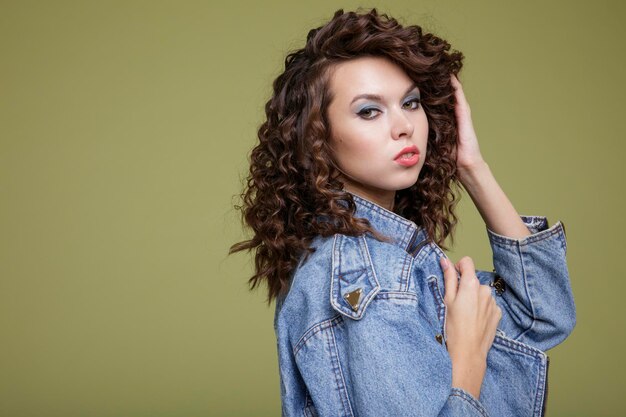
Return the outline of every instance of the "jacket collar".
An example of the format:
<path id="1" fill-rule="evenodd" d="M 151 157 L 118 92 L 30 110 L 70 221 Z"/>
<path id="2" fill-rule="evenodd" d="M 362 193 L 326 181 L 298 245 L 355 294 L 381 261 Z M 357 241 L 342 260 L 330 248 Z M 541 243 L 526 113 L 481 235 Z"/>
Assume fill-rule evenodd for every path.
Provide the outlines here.
<path id="1" fill-rule="evenodd" d="M 420 246 L 427 241 L 428 236 L 425 229 L 414 222 L 403 217 L 351 191 L 344 190 L 351 194 L 356 205 L 355 217 L 364 218 L 368 220 L 377 231 L 393 239 L 393 243 L 409 253 L 413 252 L 417 246 Z"/>
<path id="2" fill-rule="evenodd" d="M 346 316 L 357 320 L 362 318 L 369 303 L 374 298 L 381 288 L 377 275 L 377 269 L 373 264 L 369 247 L 366 237 L 362 235 L 357 237 L 335 234 L 332 252 L 330 304 L 340 313 Z M 378 232 L 392 239 L 392 243 L 414 256 L 422 246 L 428 243 L 426 231 L 415 223 L 363 197 L 348 191 L 352 196 L 356 206 L 354 217 L 367 219 Z"/>

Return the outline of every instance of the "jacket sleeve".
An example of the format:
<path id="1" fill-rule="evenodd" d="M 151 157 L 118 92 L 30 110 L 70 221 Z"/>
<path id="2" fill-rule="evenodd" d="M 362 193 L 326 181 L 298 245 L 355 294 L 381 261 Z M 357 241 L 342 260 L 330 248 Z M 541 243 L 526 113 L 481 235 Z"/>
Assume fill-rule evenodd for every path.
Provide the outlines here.
<path id="1" fill-rule="evenodd" d="M 488 417 L 488 413 L 480 402 L 476 398 L 466 391 L 457 387 L 452 387 L 451 392 L 443 408 L 439 414 L 440 417 L 467 416 L 477 416 Z"/>
<path id="2" fill-rule="evenodd" d="M 520 239 L 516 239 L 500 235 L 487 228 L 487 232 L 493 255 L 494 272 L 479 271 L 477 274 L 482 284 L 490 284 L 494 289 L 494 296 L 503 313 L 499 327 L 508 337 L 538 348 L 544 351 L 552 348 L 560 343 L 572 332 L 576 322 L 576 310 L 567 267 L 566 256 L 567 245 L 564 224 L 560 221 L 549 228 L 546 216 L 520 216 L 532 234 Z"/>
<path id="3" fill-rule="evenodd" d="M 443 408 L 439 414 L 440 417 L 465 416 L 477 416 L 488 417 L 489 415 L 481 403 L 470 393 L 460 388 L 453 387 Z"/>

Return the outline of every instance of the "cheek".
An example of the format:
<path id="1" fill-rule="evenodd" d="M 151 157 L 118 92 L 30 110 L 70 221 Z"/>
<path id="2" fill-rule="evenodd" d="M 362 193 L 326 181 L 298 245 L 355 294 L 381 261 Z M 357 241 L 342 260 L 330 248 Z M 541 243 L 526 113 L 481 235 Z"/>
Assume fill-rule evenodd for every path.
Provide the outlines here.
<path id="1" fill-rule="evenodd" d="M 336 140 L 334 141 L 334 145 L 340 159 L 347 161 L 354 160 L 361 160 L 365 158 L 374 151 L 375 145 L 373 141 L 367 136 L 368 132 L 358 128 L 351 128 L 342 134 L 338 135 Z M 371 132 L 369 134 L 371 137 Z"/>
<path id="2" fill-rule="evenodd" d="M 420 111 L 418 119 L 416 123 L 416 129 L 420 134 L 421 132 L 421 136 L 427 135 L 429 127 L 429 121 L 425 111 Z"/>
<path id="3" fill-rule="evenodd" d="M 344 162 L 349 166 L 362 168 L 363 167 L 370 167 L 372 168 L 384 159 L 384 149 L 380 143 L 376 143 L 374 139 L 362 137 L 360 137 L 356 140 L 352 141 L 344 147 Z"/>
<path id="4" fill-rule="evenodd" d="M 416 125 L 416 131 L 415 131 L 417 138 L 418 146 L 421 150 L 423 147 L 423 153 L 426 154 L 428 142 L 429 129 L 428 120 L 426 114 L 423 112 L 419 121 Z"/>

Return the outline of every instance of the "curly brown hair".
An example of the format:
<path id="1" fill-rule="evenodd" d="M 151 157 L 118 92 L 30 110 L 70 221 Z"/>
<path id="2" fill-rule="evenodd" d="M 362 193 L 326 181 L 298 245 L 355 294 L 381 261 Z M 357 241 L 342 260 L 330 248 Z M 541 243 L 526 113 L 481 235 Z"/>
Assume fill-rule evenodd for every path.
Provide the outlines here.
<path id="1" fill-rule="evenodd" d="M 444 242 L 448 236 L 453 241 L 453 231 L 457 221 L 454 208 L 458 201 L 459 180 L 456 175 L 456 143 L 457 137 L 454 88 L 449 74 L 457 75 L 462 67 L 463 54 L 457 51 L 449 52 L 450 43 L 430 33 L 423 33 L 421 27 L 416 25 L 403 27 L 397 20 L 373 8 L 366 13 L 348 12 L 338 9 L 328 23 L 309 31 L 305 47 L 289 53 L 286 57 L 284 71 L 273 82 L 273 95 L 265 105 L 266 118 L 257 131 L 259 142 L 250 154 L 250 169 L 245 190 L 239 195 L 244 206 L 234 205 L 241 213 L 242 219 L 254 232 L 253 238 L 230 246 L 229 254 L 246 249 L 257 248 L 255 260 L 256 272 L 248 281 L 252 289 L 263 280 L 267 280 L 269 305 L 273 299 L 288 292 L 292 272 L 305 252 L 307 256 L 316 250 L 308 246 L 316 236 L 331 236 L 338 233 L 353 236 L 369 233 L 378 240 L 389 241 L 387 237 L 378 233 L 366 219 L 354 217 L 356 207 L 352 195 L 345 191 L 329 143 L 330 128 L 326 111 L 333 97 L 329 87 L 330 74 L 336 64 L 362 56 L 382 56 L 399 65 L 419 87 L 423 107 L 429 122 L 428 153 L 417 182 L 411 187 L 397 191 L 393 211 L 424 228 L 429 238 L 445 249 Z"/>

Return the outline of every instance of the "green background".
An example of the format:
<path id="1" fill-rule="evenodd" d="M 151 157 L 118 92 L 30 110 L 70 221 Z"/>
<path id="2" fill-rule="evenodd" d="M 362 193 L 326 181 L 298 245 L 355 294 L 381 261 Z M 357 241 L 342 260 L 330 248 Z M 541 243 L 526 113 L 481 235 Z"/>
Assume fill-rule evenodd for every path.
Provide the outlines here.
<path id="1" fill-rule="evenodd" d="M 375 7 L 407 24 L 418 24 L 444 38 L 467 56 L 461 78 L 485 159 L 520 214 L 547 216 L 551 225 L 561 219 L 567 227 L 568 261 L 578 315 L 576 328 L 564 343 L 551 350 L 548 416 L 623 416 L 625 314 L 617 307 L 624 304 L 624 187 L 625 7 L 619 1 L 401 1 L 369 3 L 318 0 L 314 2 L 88 1 L 0 1 L 0 416 L 279 416 L 280 393 L 273 319 L 274 305 L 265 305 L 265 288 L 250 292 L 246 283 L 252 272 L 252 254 L 227 255 L 228 246 L 249 236 L 234 209 L 273 79 L 280 73 L 286 52 L 302 46 L 309 29 L 325 23 L 337 8 Z M 453 259 L 471 255 L 479 269 L 491 269 L 491 256 L 484 225 L 466 193 L 458 210 L 461 217 Z"/>

